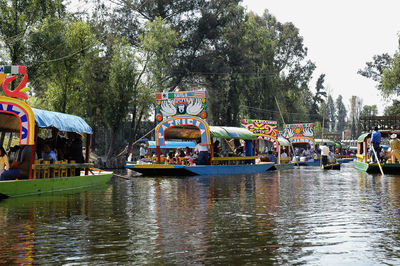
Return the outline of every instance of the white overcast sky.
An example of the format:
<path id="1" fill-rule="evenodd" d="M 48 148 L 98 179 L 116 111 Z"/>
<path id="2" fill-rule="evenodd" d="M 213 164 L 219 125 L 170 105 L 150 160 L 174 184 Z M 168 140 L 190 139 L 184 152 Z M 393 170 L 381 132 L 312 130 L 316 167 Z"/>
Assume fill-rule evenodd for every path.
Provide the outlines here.
<path id="1" fill-rule="evenodd" d="M 383 113 L 385 102 L 376 88 L 377 83 L 358 74 L 358 69 L 365 67 L 367 61 L 372 61 L 373 55 L 385 53 L 392 55 L 399 47 L 398 36 L 400 29 L 400 0 L 315 0 L 243 0 L 242 5 L 246 7 L 248 11 L 252 11 L 260 15 L 267 9 L 281 22 L 291 22 L 300 30 L 300 34 L 304 39 L 304 43 L 308 50 L 308 57 L 317 65 L 311 86 L 314 90 L 316 80 L 322 73 L 326 74 L 325 83 L 335 100 L 340 93 L 343 97 L 345 105 L 349 107 L 349 100 L 353 94 L 362 97 L 364 105 L 378 104 L 379 114 Z"/>

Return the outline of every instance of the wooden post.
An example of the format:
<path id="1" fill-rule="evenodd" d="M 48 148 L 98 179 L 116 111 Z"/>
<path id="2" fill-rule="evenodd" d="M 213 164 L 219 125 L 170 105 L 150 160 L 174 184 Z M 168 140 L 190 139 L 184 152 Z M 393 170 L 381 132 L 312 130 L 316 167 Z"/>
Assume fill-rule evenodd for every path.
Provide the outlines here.
<path id="1" fill-rule="evenodd" d="M 157 147 L 156 145 L 157 156 L 158 164 L 161 164 L 161 152 L 159 144 Z"/>
<path id="2" fill-rule="evenodd" d="M 213 165 L 213 141 L 211 138 L 210 149 L 210 165 Z"/>
<path id="3" fill-rule="evenodd" d="M 89 162 L 90 154 L 90 149 L 91 135 L 89 134 L 87 134 L 86 144 L 85 157 L 85 163 L 88 163 Z M 85 175 L 88 175 L 88 168 L 85 168 Z"/>

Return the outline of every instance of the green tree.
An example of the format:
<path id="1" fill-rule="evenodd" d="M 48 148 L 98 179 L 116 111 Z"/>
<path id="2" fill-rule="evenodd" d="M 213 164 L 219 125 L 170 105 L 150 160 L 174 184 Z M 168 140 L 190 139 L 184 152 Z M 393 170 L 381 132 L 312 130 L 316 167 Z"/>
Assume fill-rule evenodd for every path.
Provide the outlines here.
<path id="1" fill-rule="evenodd" d="M 336 120 L 337 120 L 335 104 L 333 99 L 331 95 L 328 95 L 327 104 L 327 113 L 328 127 L 330 131 L 334 131 L 336 127 Z"/>
<path id="2" fill-rule="evenodd" d="M 362 110 L 360 114 L 360 116 L 376 116 L 378 114 L 378 110 L 376 105 L 364 105 Z"/>
<path id="3" fill-rule="evenodd" d="M 137 68 L 136 61 L 131 59 L 135 58 L 135 53 L 131 47 L 126 42 L 122 41 L 114 45 L 113 50 L 113 56 L 112 56 L 109 80 L 109 87 L 107 91 L 107 97 L 103 106 L 105 110 L 104 115 L 104 120 L 106 124 L 111 130 L 111 139 L 109 148 L 107 154 L 107 159 L 111 158 L 115 149 L 115 144 L 120 128 L 127 119 L 129 111 L 129 107 L 133 95 L 137 73 Z"/>
<path id="4" fill-rule="evenodd" d="M 357 96 L 352 96 L 351 100 L 350 101 L 351 111 L 350 109 L 351 133 L 352 139 L 356 139 L 360 134 L 361 127 L 360 126 L 359 119 L 360 121 L 360 116 L 362 109 L 362 99 Z"/>
<path id="5" fill-rule="evenodd" d="M 65 8 L 60 0 L 44 0 L 40 1 L 26 0 L 0 0 L 0 37 L 4 44 L 4 45 L 8 52 L 9 59 L 6 61 L 13 65 L 24 64 L 27 57 L 26 48 L 26 41 L 30 32 L 31 28 L 41 23 L 42 20 L 48 17 L 52 17 L 63 14 L 65 10 Z"/>
<path id="6" fill-rule="evenodd" d="M 325 74 L 321 74 L 317 80 L 315 89 L 316 91 L 313 97 L 312 98 L 312 102 L 311 107 L 309 113 L 310 118 L 315 121 L 316 120 L 323 122 L 322 121 L 322 116 L 319 109 L 318 105 L 324 103 L 324 99 L 327 95 L 328 94 L 324 91 L 325 89 L 323 82 L 324 83 Z"/>
<path id="7" fill-rule="evenodd" d="M 347 111 L 345 106 L 343 102 L 343 99 L 341 95 L 339 95 L 336 100 L 335 104 L 336 110 L 337 123 L 336 124 L 336 129 L 338 132 L 342 132 L 346 127 L 346 121 Z"/>

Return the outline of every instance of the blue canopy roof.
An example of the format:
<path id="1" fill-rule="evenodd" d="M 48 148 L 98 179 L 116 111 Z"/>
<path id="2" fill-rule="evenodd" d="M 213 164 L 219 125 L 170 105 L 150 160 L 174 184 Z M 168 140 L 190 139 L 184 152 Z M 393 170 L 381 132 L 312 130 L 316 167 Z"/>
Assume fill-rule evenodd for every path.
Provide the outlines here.
<path id="1" fill-rule="evenodd" d="M 61 131 L 81 133 L 92 134 L 92 128 L 81 118 L 77 116 L 68 114 L 50 111 L 33 108 L 32 109 L 35 117 L 35 121 L 37 126 L 43 128 L 54 127 Z"/>
<path id="2" fill-rule="evenodd" d="M 195 142 L 187 141 L 181 141 L 183 142 L 177 141 L 165 141 L 165 146 L 161 146 L 160 148 L 171 149 L 184 148 L 188 147 L 191 148 L 195 148 L 196 144 Z M 155 141 L 148 141 L 148 147 L 151 148 L 155 149 L 156 147 Z"/>

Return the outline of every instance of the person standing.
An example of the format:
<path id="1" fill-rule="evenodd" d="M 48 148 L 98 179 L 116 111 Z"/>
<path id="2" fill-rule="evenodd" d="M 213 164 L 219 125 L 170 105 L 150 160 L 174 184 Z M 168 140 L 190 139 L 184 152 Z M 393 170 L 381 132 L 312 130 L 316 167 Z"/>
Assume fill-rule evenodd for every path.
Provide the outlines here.
<path id="1" fill-rule="evenodd" d="M 199 140 L 194 150 L 196 151 L 194 152 L 198 152 L 197 164 L 200 165 L 208 165 L 209 163 L 209 158 L 208 149 L 206 145 L 201 145 L 201 141 Z"/>
<path id="2" fill-rule="evenodd" d="M 379 162 L 380 160 L 380 150 L 381 134 L 378 129 L 378 127 L 375 127 L 371 137 L 371 141 L 373 148 L 374 149 L 377 156 L 377 158 L 375 158 L 375 154 L 373 152 L 372 157 L 372 162 Z"/>
<path id="3" fill-rule="evenodd" d="M 9 170 L 9 162 L 8 157 L 6 153 L 4 148 L 1 145 L 0 148 L 0 175 L 5 171 Z"/>
<path id="4" fill-rule="evenodd" d="M 329 147 L 325 145 L 327 144 L 325 143 L 324 143 L 320 146 L 322 161 L 322 165 L 326 165 L 328 162 L 328 157 L 330 153 Z"/>
<path id="5" fill-rule="evenodd" d="M 392 163 L 396 163 L 396 159 L 399 164 L 400 162 L 400 142 L 397 138 L 397 134 L 392 134 L 391 137 L 391 139 L 389 143 L 391 151 L 391 157 Z"/>
<path id="6" fill-rule="evenodd" d="M 139 150 L 139 154 L 140 158 L 141 159 L 145 158 L 146 154 L 146 150 L 144 146 L 146 145 L 142 144 L 141 145 Z"/>

